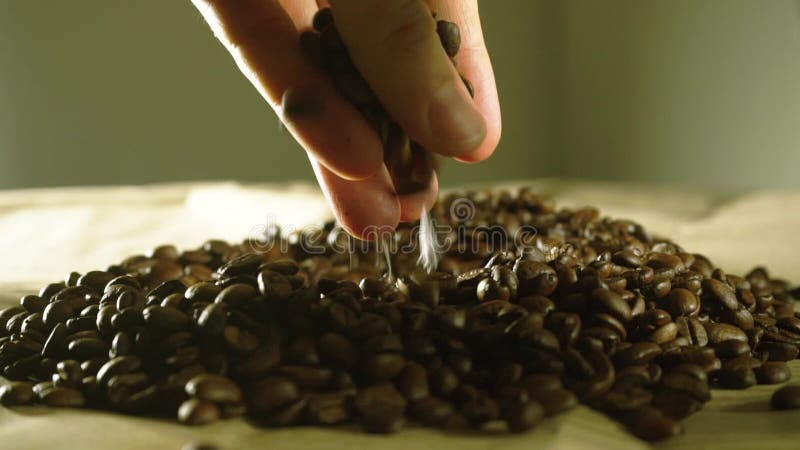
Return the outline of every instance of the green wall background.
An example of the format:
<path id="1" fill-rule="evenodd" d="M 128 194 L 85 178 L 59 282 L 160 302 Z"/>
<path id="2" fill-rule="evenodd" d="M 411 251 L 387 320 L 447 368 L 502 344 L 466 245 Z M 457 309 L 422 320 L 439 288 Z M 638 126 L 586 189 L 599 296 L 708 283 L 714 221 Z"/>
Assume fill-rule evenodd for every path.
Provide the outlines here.
<path id="1" fill-rule="evenodd" d="M 441 176 L 444 186 L 514 178 L 556 176 L 656 182 L 725 189 L 800 185 L 800 3 L 796 0 L 568 0 L 482 0 L 484 29 L 497 74 L 504 119 L 504 135 L 498 152 L 489 161 L 476 165 L 448 164 Z M 313 178 L 303 152 L 279 126 L 276 117 L 246 81 L 187 0 L 0 0 L 0 188 L 219 179 L 274 181 Z"/>

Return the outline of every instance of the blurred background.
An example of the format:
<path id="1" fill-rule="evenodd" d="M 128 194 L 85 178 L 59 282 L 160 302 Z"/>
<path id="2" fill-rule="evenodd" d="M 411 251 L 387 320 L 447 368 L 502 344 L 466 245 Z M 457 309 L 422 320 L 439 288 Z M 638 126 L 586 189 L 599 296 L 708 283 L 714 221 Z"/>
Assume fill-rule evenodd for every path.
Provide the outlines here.
<path id="1" fill-rule="evenodd" d="M 718 190 L 800 186 L 800 0 L 614 0 L 483 0 L 481 4 L 485 35 L 495 68 L 503 113 L 504 133 L 498 152 L 487 162 L 479 165 L 447 164 L 441 176 L 443 186 L 534 177 L 570 177 L 674 184 Z M 135 183 L 186 180 L 278 181 L 314 178 L 305 156 L 236 67 L 187 0 L 0 0 L 0 188 Z"/>

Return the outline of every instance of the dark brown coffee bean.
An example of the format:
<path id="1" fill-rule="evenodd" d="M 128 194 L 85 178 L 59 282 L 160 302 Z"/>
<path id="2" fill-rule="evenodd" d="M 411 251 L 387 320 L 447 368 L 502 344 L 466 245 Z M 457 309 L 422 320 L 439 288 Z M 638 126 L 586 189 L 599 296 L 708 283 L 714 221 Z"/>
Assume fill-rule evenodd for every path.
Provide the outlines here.
<path id="1" fill-rule="evenodd" d="M 184 313 L 178 309 L 169 307 L 153 306 L 149 306 L 143 310 L 142 314 L 145 324 L 166 332 L 174 332 L 186 329 L 190 323 L 189 317 Z"/>
<path id="2" fill-rule="evenodd" d="M 544 389 L 532 392 L 529 391 L 531 398 L 537 401 L 543 409 L 545 415 L 550 416 L 569 410 L 577 406 L 578 402 L 577 396 L 567 389 L 558 388 L 554 389 Z"/>
<path id="3" fill-rule="evenodd" d="M 699 312 L 700 303 L 696 295 L 689 290 L 681 288 L 674 288 L 669 294 L 665 300 L 665 308 L 673 317 L 694 315 L 698 310 Z"/>
<path id="4" fill-rule="evenodd" d="M 248 403 L 248 409 L 255 413 L 264 413 L 286 405 L 295 400 L 300 396 L 298 387 L 294 382 L 287 378 L 281 377 L 270 376 L 256 382 L 247 389 L 246 399 Z"/>
<path id="5" fill-rule="evenodd" d="M 747 336 L 744 331 L 737 327 L 736 326 L 724 323 L 716 323 L 709 322 L 705 326 L 709 342 L 715 344 L 732 339 L 747 342 L 748 340 Z"/>
<path id="6" fill-rule="evenodd" d="M 778 361 L 764 362 L 762 365 L 753 369 L 756 379 L 759 384 L 779 384 L 788 381 L 791 377 L 791 371 L 785 362 Z"/>
<path id="7" fill-rule="evenodd" d="M 691 395 L 681 391 L 674 391 L 667 389 L 661 389 L 655 395 L 652 401 L 652 405 L 669 417 L 676 419 L 683 419 L 696 412 L 702 408 L 703 402 L 697 400 Z"/>
<path id="8" fill-rule="evenodd" d="M 31 403 L 35 400 L 36 396 L 32 389 L 34 384 L 32 382 L 22 381 L 13 381 L 0 387 L 0 403 L 4 406 L 11 406 L 26 405 Z"/>
<path id="9" fill-rule="evenodd" d="M 344 368 L 350 368 L 355 362 L 357 357 L 357 353 L 355 348 L 349 340 L 341 334 L 333 333 L 326 333 L 319 338 L 319 345 L 320 356 L 326 363 L 331 364 L 335 367 Z"/>
<path id="10" fill-rule="evenodd" d="M 401 392 L 408 401 L 412 403 L 423 399 L 429 396 L 428 375 L 426 369 L 420 364 L 413 362 L 409 362 L 401 374 L 398 384 Z"/>
<path id="11" fill-rule="evenodd" d="M 31 294 L 23 296 L 20 300 L 20 306 L 30 313 L 41 313 L 48 304 L 40 297 L 36 295 Z"/>
<path id="12" fill-rule="evenodd" d="M 54 387 L 42 392 L 40 396 L 41 402 L 47 406 L 79 408 L 85 405 L 85 399 L 83 395 L 79 390 L 67 387 Z"/>
<path id="13" fill-rule="evenodd" d="M 761 341 L 755 349 L 760 353 L 766 355 L 770 361 L 790 361 L 796 359 L 799 353 L 797 345 L 786 343 Z"/>
<path id="14" fill-rule="evenodd" d="M 333 425 L 345 422 L 350 419 L 350 413 L 348 409 L 348 402 L 346 397 L 339 393 L 318 393 L 310 396 L 308 401 L 307 412 L 312 423 L 324 425 Z"/>
<path id="15" fill-rule="evenodd" d="M 788 385 L 776 390 L 771 397 L 770 406 L 775 410 L 783 410 L 796 409 L 800 408 L 800 386 L 794 385 Z"/>
<path id="16" fill-rule="evenodd" d="M 655 441 L 674 436 L 680 433 L 682 429 L 680 423 L 666 416 L 656 408 L 648 407 L 644 407 L 631 414 L 632 419 L 630 424 L 631 430 L 636 436 L 649 441 Z"/>
<path id="17" fill-rule="evenodd" d="M 459 380 L 455 372 L 449 366 L 443 366 L 429 371 L 429 384 L 432 391 L 444 397 L 448 396 L 451 393 L 459 386 Z"/>
<path id="18" fill-rule="evenodd" d="M 396 353 L 378 353 L 368 357 L 362 361 L 362 371 L 366 376 L 375 381 L 390 380 L 399 375 L 405 366 L 406 361 L 402 354 Z"/>
<path id="19" fill-rule="evenodd" d="M 639 342 L 633 344 L 629 347 L 620 351 L 614 355 L 614 361 L 619 365 L 624 366 L 645 364 L 663 352 L 658 344 L 650 342 Z"/>
<path id="20" fill-rule="evenodd" d="M 631 312 L 630 307 L 617 293 L 607 289 L 598 288 L 593 291 L 591 296 L 592 300 L 601 311 L 608 312 L 620 321 L 627 322 L 631 317 Z"/>
<path id="21" fill-rule="evenodd" d="M 544 410 L 540 404 L 533 401 L 529 401 L 514 406 L 504 413 L 504 418 L 510 432 L 522 432 L 533 428 L 543 420 L 545 414 Z"/>
<path id="22" fill-rule="evenodd" d="M 728 368 L 723 368 L 716 374 L 720 385 L 729 389 L 743 389 L 748 388 L 756 384 L 757 380 L 755 374 L 751 368 L 740 366 Z"/>
<path id="23" fill-rule="evenodd" d="M 256 379 L 265 376 L 279 364 L 281 357 L 280 348 L 276 345 L 272 344 L 268 344 L 261 347 L 251 354 L 247 359 L 237 366 L 237 371 L 239 375 L 247 379 Z"/>
<path id="24" fill-rule="evenodd" d="M 53 327 L 57 324 L 66 322 L 66 320 L 73 317 L 73 309 L 69 302 L 61 300 L 63 301 L 55 301 L 49 304 L 44 308 L 43 315 L 43 321 L 48 328 Z"/>
<path id="25" fill-rule="evenodd" d="M 140 358 L 136 356 L 131 355 L 129 356 L 122 356 L 114 358 L 103 364 L 97 372 L 96 376 L 99 383 L 105 385 L 112 378 L 119 375 L 136 371 L 140 369 L 142 362 Z"/>
<path id="26" fill-rule="evenodd" d="M 205 401 L 196 398 L 192 398 L 183 402 L 180 406 L 177 417 L 179 422 L 188 425 L 204 425 L 219 420 L 220 416 L 219 408 L 211 402 Z"/>
<path id="27" fill-rule="evenodd" d="M 69 354 L 74 358 L 80 360 L 88 359 L 107 354 L 108 350 L 108 346 L 105 341 L 95 338 L 90 338 L 81 338 L 70 341 L 68 345 Z"/>
<path id="28" fill-rule="evenodd" d="M 261 293 L 268 301 L 279 302 L 287 301 L 292 291 L 291 284 L 284 275 L 270 270 L 262 270 L 258 276 L 258 286 Z"/>
<path id="29" fill-rule="evenodd" d="M 748 343 L 737 339 L 732 339 L 718 342 L 714 347 L 716 354 L 721 358 L 730 359 L 749 354 L 750 352 L 750 347 Z"/>
<path id="30" fill-rule="evenodd" d="M 721 281 L 712 278 L 708 278 L 703 280 L 702 286 L 703 290 L 709 294 L 713 300 L 715 300 L 720 305 L 731 310 L 736 310 L 738 305 L 738 301 L 734 290 L 729 286 Z"/>
<path id="31" fill-rule="evenodd" d="M 395 388 L 391 383 L 382 383 L 360 389 L 355 399 L 354 404 L 359 413 L 365 416 L 369 416 L 373 415 L 380 416 L 387 416 L 402 415 L 407 403 L 404 397 Z"/>
<path id="32" fill-rule="evenodd" d="M 438 20 L 436 30 L 442 45 L 444 47 L 445 51 L 450 58 L 455 57 L 458 52 L 461 42 L 459 27 L 454 23 L 443 20 Z"/>
<path id="33" fill-rule="evenodd" d="M 228 378 L 220 375 L 208 374 L 200 374 L 191 379 L 185 386 L 186 394 L 209 402 L 218 403 L 235 403 L 242 401 L 242 393 L 238 385 Z"/>
<path id="34" fill-rule="evenodd" d="M 399 431 L 405 423 L 405 419 L 402 415 L 399 414 L 395 415 L 371 415 L 362 417 L 361 421 L 364 431 L 369 433 L 384 434 L 391 434 Z"/>

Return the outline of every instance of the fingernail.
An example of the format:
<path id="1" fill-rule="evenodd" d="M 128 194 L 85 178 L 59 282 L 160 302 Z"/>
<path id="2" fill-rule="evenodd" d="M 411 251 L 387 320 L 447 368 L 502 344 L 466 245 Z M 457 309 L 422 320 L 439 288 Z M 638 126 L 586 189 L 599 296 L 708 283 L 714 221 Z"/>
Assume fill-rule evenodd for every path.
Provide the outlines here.
<path id="1" fill-rule="evenodd" d="M 454 156 L 466 155 L 475 150 L 482 142 L 486 134 L 486 125 L 484 119 L 475 106 L 464 89 L 460 89 L 453 83 L 448 83 L 438 91 L 429 108 L 429 121 L 432 137 L 439 144 L 435 150 L 436 152 Z"/>

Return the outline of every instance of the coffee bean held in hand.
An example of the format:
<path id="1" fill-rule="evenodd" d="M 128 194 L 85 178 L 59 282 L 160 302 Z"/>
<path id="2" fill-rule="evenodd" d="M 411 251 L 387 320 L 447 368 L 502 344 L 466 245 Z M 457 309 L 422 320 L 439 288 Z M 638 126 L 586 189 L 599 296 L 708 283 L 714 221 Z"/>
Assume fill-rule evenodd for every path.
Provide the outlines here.
<path id="1" fill-rule="evenodd" d="M 336 25 L 329 8 L 323 8 L 316 13 L 313 20 L 313 28 L 304 32 L 301 36 L 301 45 L 311 60 L 327 75 L 340 91 L 361 113 L 378 133 L 384 148 L 384 161 L 390 174 L 396 190 L 398 194 L 407 194 L 427 189 L 438 164 L 434 155 L 409 138 L 398 124 L 394 122 L 366 81 L 355 67 L 336 29 Z M 436 23 L 436 30 L 445 51 L 455 66 L 455 60 L 461 41 L 459 27 L 454 23 L 439 19 Z M 314 103 L 290 90 L 284 98 L 284 110 L 287 115 L 298 114 L 307 114 Z M 472 84 L 465 78 L 460 76 L 470 96 L 474 96 Z"/>
<path id="2" fill-rule="evenodd" d="M 272 235 L 270 251 L 256 252 L 249 242 L 237 244 L 214 240 L 182 252 L 169 245 L 128 258 L 101 271 L 72 273 L 0 312 L 0 369 L 10 382 L 0 387 L 0 403 L 7 407 L 34 404 L 66 408 L 94 408 L 126 414 L 173 417 L 183 424 L 197 426 L 241 416 L 264 427 L 360 425 L 366 433 L 394 433 L 406 425 L 443 428 L 455 432 L 503 424 L 510 433 L 522 433 L 582 404 L 616 418 L 642 439 L 659 440 L 682 432 L 682 421 L 711 401 L 713 388 L 736 389 L 787 382 L 792 376 L 786 362 L 799 356 L 800 317 L 794 313 L 790 286 L 760 267 L 743 276 L 727 274 L 702 255 L 691 253 L 670 240 L 653 238 L 643 227 L 629 220 L 602 217 L 595 208 L 560 209 L 529 189 L 514 192 L 477 191 L 443 196 L 430 212 L 452 244 L 443 254 L 437 271 L 429 274 L 417 268 L 417 253 L 401 251 L 390 254 L 394 276 L 388 274 L 383 253 L 372 243 L 337 252 L 332 222 L 310 234 Z M 773 409 L 800 408 L 800 390 L 794 385 L 774 392 Z M 402 224 L 395 233 L 398 248 L 413 248 L 414 224 Z M 514 230 L 534 226 L 537 232 L 523 241 L 514 239 Z M 452 212 L 467 200 L 475 207 L 470 218 Z M 485 233 L 486 225 L 498 231 L 493 237 Z"/>

